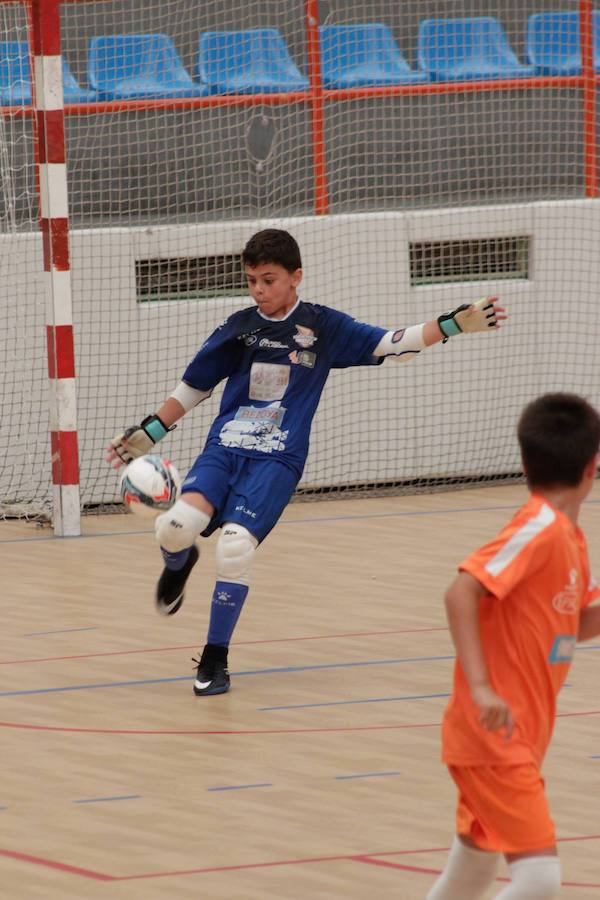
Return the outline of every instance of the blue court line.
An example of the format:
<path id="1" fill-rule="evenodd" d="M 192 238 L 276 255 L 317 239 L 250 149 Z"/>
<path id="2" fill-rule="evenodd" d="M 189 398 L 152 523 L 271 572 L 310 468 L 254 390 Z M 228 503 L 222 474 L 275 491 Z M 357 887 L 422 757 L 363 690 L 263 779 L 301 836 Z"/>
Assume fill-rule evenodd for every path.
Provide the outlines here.
<path id="1" fill-rule="evenodd" d="M 205 789 L 209 792 L 216 792 L 229 791 L 251 789 L 258 788 L 271 787 L 274 785 L 271 783 L 259 783 L 255 784 L 247 784 L 227 786 L 215 787 Z"/>
<path id="2" fill-rule="evenodd" d="M 75 628 L 68 629 L 64 629 L 40 632 L 28 633 L 21 635 L 21 637 L 30 637 L 43 636 L 63 633 L 67 633 L 80 632 L 92 630 L 97 630 L 97 626 L 91 626 L 87 627 Z"/>
<path id="3" fill-rule="evenodd" d="M 441 508 L 430 510 L 420 510 L 344 515 L 288 520 L 279 522 L 277 527 L 301 524 L 312 524 L 371 519 L 390 518 L 418 517 L 441 514 L 456 513 L 464 513 L 507 510 L 516 511 L 519 507 L 514 504 L 500 506 L 453 508 L 447 509 Z M 37 541 L 72 541 L 111 537 L 154 534 L 154 530 L 148 530 L 113 532 L 104 532 L 86 535 L 79 535 L 58 537 L 54 535 L 35 537 L 25 537 L 1 540 L 0 543 L 15 543 Z"/>
<path id="4" fill-rule="evenodd" d="M 300 672 L 316 670 L 348 668 L 422 662 L 429 661 L 441 661 L 454 660 L 454 655 L 438 656 L 365 661 L 342 663 L 319 664 L 300 666 L 280 667 L 231 673 L 233 677 Z M 0 692 L 0 697 L 5 697 L 76 691 L 83 690 L 134 686 L 152 684 L 164 684 L 182 681 L 188 681 L 192 676 L 175 676 L 175 677 L 76 685 L 61 687 Z"/>
<path id="5" fill-rule="evenodd" d="M 124 795 L 120 796 L 116 796 L 93 798 L 88 799 L 74 800 L 73 803 L 78 804 L 83 804 L 116 801 L 125 800 L 140 799 L 142 795 Z"/>
<path id="6" fill-rule="evenodd" d="M 356 700 L 332 701 L 328 702 L 292 705 L 279 706 L 258 708 L 257 711 L 273 711 L 297 709 L 314 708 L 371 703 L 388 702 L 417 700 L 439 698 L 446 698 L 452 695 L 448 692 L 423 695 L 415 695 L 391 697 L 381 697 Z"/>
<path id="7" fill-rule="evenodd" d="M 342 775 L 334 776 L 335 780 L 351 780 L 356 779 L 377 777 L 394 776 L 398 776 L 402 774 L 401 772 L 397 771 L 390 771 L 388 772 L 378 772 L 366 773 L 351 775 Z"/>
<path id="8" fill-rule="evenodd" d="M 430 510 L 396 511 L 398 512 L 344 515 L 299 519 L 279 522 L 277 527 L 301 524 L 314 524 L 322 522 L 332 522 L 387 518 L 419 517 L 442 514 L 466 513 L 510 510 L 515 511 L 519 508 L 517 504 L 478 507 L 439 508 Z M 58 537 L 54 535 L 35 537 L 24 537 L 0 540 L 0 544 L 39 541 L 85 540 L 98 538 L 155 534 L 152 529 L 143 530 L 116 532 L 101 532 L 96 534 Z M 585 500 L 584 505 L 600 504 L 600 500 Z M 356 499 L 369 499 L 365 497 Z"/>
<path id="9" fill-rule="evenodd" d="M 515 511 L 519 508 L 517 504 L 478 507 L 439 508 L 430 510 L 401 511 L 384 513 L 360 514 L 310 518 L 285 521 L 280 521 L 277 525 L 313 524 L 323 522 L 331 522 L 386 518 L 399 518 L 454 513 L 466 513 L 510 510 Z M 155 534 L 153 529 L 116 532 L 100 532 L 95 534 L 58 537 L 54 535 L 35 537 L 25 537 L 0 540 L 0 544 L 7 543 L 17 543 L 35 541 L 49 541 L 82 540 L 109 537 Z M 600 499 L 585 500 L 583 505 L 595 505 L 600 504 Z M 368 497 L 358 498 L 351 499 L 369 499 Z M 500 487 L 505 485 L 496 485 Z"/>
<path id="10" fill-rule="evenodd" d="M 362 667 L 413 663 L 451 661 L 455 659 L 455 655 L 442 655 L 440 656 L 427 656 L 326 664 L 317 664 L 301 666 L 278 667 L 229 673 L 234 677 L 277 674 L 288 674 L 307 671 L 354 668 Z M 163 684 L 190 680 L 191 676 L 175 676 L 166 678 L 144 679 L 128 681 L 85 684 L 58 687 L 0 692 L 0 697 L 6 697 L 77 691 L 81 690 L 140 686 L 140 685 Z M 576 650 L 600 650 L 600 645 L 586 646 L 577 645 Z"/>

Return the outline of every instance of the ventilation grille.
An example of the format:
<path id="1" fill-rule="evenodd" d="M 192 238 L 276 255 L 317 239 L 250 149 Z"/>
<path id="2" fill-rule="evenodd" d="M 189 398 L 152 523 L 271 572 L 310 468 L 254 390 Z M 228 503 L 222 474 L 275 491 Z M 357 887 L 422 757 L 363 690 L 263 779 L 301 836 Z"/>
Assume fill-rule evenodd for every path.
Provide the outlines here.
<path id="1" fill-rule="evenodd" d="M 136 260 L 136 293 L 138 302 L 190 300 L 191 299 L 207 299 L 224 296 L 234 296 L 247 294 L 248 290 L 240 254 L 200 257 L 185 257 Z"/>
<path id="2" fill-rule="evenodd" d="M 421 285 L 470 281 L 478 281 L 506 279 L 527 279 L 529 274 L 529 246 L 530 238 L 524 236 L 469 240 L 410 243 L 410 267 L 411 285 Z"/>

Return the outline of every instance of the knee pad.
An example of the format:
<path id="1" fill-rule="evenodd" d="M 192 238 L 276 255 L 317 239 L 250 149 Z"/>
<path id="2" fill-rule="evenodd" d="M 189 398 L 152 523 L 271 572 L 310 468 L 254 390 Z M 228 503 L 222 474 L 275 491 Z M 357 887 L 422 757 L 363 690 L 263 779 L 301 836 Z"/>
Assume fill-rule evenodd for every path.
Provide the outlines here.
<path id="1" fill-rule="evenodd" d="M 209 515 L 179 498 L 170 510 L 158 516 L 155 522 L 155 530 L 156 538 L 162 548 L 171 553 L 179 552 L 191 546 L 195 541 L 197 537 L 206 527 L 210 520 Z"/>
<path id="2" fill-rule="evenodd" d="M 251 564 L 258 542 L 256 538 L 244 527 L 235 523 L 226 523 L 222 529 L 217 543 L 216 554 L 217 579 L 247 585 L 249 584 Z"/>

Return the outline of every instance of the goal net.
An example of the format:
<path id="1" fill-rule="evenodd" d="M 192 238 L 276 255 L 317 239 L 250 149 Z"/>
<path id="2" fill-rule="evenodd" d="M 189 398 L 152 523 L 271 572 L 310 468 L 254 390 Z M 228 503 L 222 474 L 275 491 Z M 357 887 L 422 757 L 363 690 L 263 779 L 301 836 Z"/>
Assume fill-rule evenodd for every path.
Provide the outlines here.
<path id="1" fill-rule="evenodd" d="M 592 362 L 599 337 L 597 299 L 600 223 L 597 178 L 595 92 L 590 31 L 595 4 L 563 0 L 561 21 L 548 0 L 451 3 L 380 0 L 248 0 L 79 2 L 61 4 L 71 264 L 82 508 L 93 508 L 116 501 L 117 478 L 104 461 L 104 445 L 113 434 L 157 409 L 204 340 L 229 314 L 250 304 L 238 255 L 255 230 L 273 226 L 290 229 L 300 244 L 305 269 L 301 298 L 338 308 L 361 320 L 389 328 L 425 321 L 456 305 L 498 294 L 511 315 L 499 335 L 474 335 L 438 345 L 410 363 L 332 372 L 315 419 L 309 456 L 298 494 L 340 496 L 347 490 L 423 490 L 519 477 L 514 423 L 524 403 L 545 390 L 574 390 L 600 404 L 600 388 Z M 2 110 L 0 118 L 0 267 L 4 305 L 0 500 L 4 514 L 52 511 L 44 310 L 32 106 L 5 94 L 15 66 L 0 59 Z M 160 445 L 184 473 L 201 449 L 221 396 L 219 388 Z M 0 3 L 4 58 L 28 38 L 26 3 Z"/>
<path id="2" fill-rule="evenodd" d="M 0 3 L 0 29 L 2 37 L 0 65 L 0 101 L 2 108 L 0 118 L 0 284 L 2 319 L 0 331 L 1 402 L 0 455 L 0 508 L 4 514 L 27 515 L 49 509 L 51 494 L 51 462 L 50 458 L 45 325 L 45 305 L 42 278 L 42 259 L 38 226 L 38 205 L 32 116 L 27 113 L 28 94 L 25 85 L 29 81 L 27 57 L 19 51 L 28 42 L 28 22 L 26 6 L 15 3 Z M 16 85 L 11 93 L 7 88 L 12 84 Z"/>

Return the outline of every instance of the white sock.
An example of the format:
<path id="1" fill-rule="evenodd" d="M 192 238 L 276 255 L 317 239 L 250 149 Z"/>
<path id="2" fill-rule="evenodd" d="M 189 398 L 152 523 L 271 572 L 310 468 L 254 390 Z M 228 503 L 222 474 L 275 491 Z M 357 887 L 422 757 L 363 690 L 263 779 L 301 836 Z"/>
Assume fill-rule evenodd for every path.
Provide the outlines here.
<path id="1" fill-rule="evenodd" d="M 519 859 L 509 864 L 511 883 L 497 895 L 496 900 L 553 900 L 559 896 L 561 881 L 560 859 L 556 856 L 532 856 Z"/>
<path id="2" fill-rule="evenodd" d="M 425 900 L 477 900 L 495 878 L 499 859 L 499 854 L 478 850 L 464 844 L 459 837 L 455 836 L 444 870 L 428 894 Z"/>

